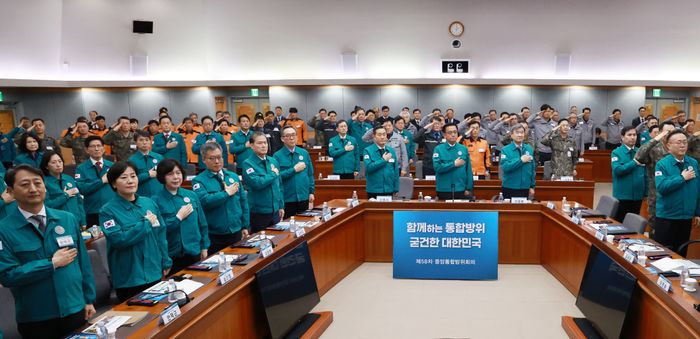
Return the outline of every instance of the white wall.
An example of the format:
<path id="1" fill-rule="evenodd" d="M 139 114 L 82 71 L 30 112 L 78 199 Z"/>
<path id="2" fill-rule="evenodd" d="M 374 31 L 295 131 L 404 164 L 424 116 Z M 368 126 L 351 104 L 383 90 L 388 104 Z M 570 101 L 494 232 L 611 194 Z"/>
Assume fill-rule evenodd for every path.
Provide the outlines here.
<path id="1" fill-rule="evenodd" d="M 312 0 L 277 1 L 273 0 L 243 1 L 217 0 L 0 0 L 4 15 L 0 38 L 12 51 L 0 53 L 0 78 L 22 78 L 76 80 L 133 80 L 129 72 L 129 54 L 137 51 L 149 55 L 149 80 L 280 80 L 357 78 L 366 79 L 442 79 L 438 67 L 440 58 L 466 57 L 472 60 L 474 78 L 482 79 L 558 79 L 554 72 L 554 54 L 573 53 L 570 79 L 656 80 L 697 82 L 700 77 L 700 65 L 696 57 L 700 52 L 700 31 L 695 25 L 700 1 L 682 0 L 672 2 L 623 0 L 557 1 L 372 0 L 336 1 Z M 343 75 L 341 71 L 340 52 L 353 49 L 359 56 L 359 70 L 356 76 Z M 452 20 L 461 20 L 466 26 L 462 49 L 452 49 L 446 27 Z M 131 22 L 135 19 L 155 21 L 153 36 L 138 36 L 131 33 Z M 66 60 L 70 67 L 61 66 Z"/>

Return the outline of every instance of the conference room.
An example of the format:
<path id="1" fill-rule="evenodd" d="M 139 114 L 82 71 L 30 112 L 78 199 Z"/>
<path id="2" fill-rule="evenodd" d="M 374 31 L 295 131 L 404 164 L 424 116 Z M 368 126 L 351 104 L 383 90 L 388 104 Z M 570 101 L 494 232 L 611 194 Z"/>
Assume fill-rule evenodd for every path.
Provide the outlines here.
<path id="1" fill-rule="evenodd" d="M 699 32 L 692 24 L 700 3 L 607 2 L 437 1 L 222 1 L 0 0 L 5 15 L 0 36 L 7 46 L 0 55 L 0 311 L 0 338 L 700 338 L 700 244 L 700 130 L 694 125 L 700 111 L 700 67 L 694 58 Z"/>

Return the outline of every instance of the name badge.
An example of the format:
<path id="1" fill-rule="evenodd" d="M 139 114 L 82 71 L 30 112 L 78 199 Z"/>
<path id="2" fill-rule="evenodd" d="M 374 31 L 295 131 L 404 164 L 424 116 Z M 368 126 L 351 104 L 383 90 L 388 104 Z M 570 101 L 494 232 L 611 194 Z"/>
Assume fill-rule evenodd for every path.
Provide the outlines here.
<path id="1" fill-rule="evenodd" d="M 359 200 L 354 200 L 351 202 L 351 206 L 354 207 L 358 206 L 359 204 Z"/>
<path id="2" fill-rule="evenodd" d="M 303 227 L 299 227 L 295 230 L 294 234 L 295 238 L 299 238 L 305 235 L 305 228 Z"/>
<path id="3" fill-rule="evenodd" d="M 56 238 L 57 243 L 59 247 L 60 248 L 74 246 L 74 241 L 72 237 L 68 235 L 69 236 L 61 236 Z"/>
<path id="4" fill-rule="evenodd" d="M 511 199 L 511 203 L 520 204 L 530 203 L 529 202 L 529 200 L 527 198 L 521 197 L 512 197 Z"/>
<path id="5" fill-rule="evenodd" d="M 623 257 L 626 261 L 632 264 L 634 264 L 637 258 L 637 254 L 629 250 L 625 250 Z"/>
<path id="6" fill-rule="evenodd" d="M 46 149 L 49 150 L 53 150 L 55 149 L 51 146 L 46 146 Z"/>
<path id="7" fill-rule="evenodd" d="M 483 148 L 479 148 L 478 151 L 480 153 L 484 153 L 485 151 L 485 149 Z"/>
<path id="8" fill-rule="evenodd" d="M 396 159 L 392 158 L 388 160 L 389 163 L 393 163 L 396 161 L 394 160 Z"/>
<path id="9" fill-rule="evenodd" d="M 260 250 L 262 251 L 260 252 L 262 257 L 265 258 L 269 256 L 273 253 L 273 246 L 268 246 Z"/>
<path id="10" fill-rule="evenodd" d="M 162 312 L 160 316 L 161 321 L 160 319 L 161 324 L 166 325 L 168 324 L 177 318 L 181 315 L 181 311 L 177 303 L 174 303 L 169 306 Z"/>
<path id="11" fill-rule="evenodd" d="M 546 206 L 548 207 L 546 208 L 549 208 L 553 210 L 555 209 L 555 205 L 554 203 L 550 201 L 551 202 L 548 202 Z"/>
<path id="12" fill-rule="evenodd" d="M 601 241 L 605 242 L 605 237 L 602 232 L 598 230 L 595 234 L 595 238 Z"/>
<path id="13" fill-rule="evenodd" d="M 233 270 L 230 268 L 225 271 L 219 274 L 218 279 L 218 285 L 224 285 L 230 281 L 233 280 L 234 276 Z"/>
<path id="14" fill-rule="evenodd" d="M 591 146 L 590 145 L 589 150 L 597 150 L 599 149 L 595 146 Z"/>
<path id="15" fill-rule="evenodd" d="M 574 181 L 574 180 L 573 176 L 562 176 L 561 178 L 560 176 L 560 181 L 566 181 L 570 182 Z"/>
<path id="16" fill-rule="evenodd" d="M 585 159 L 581 157 L 582 158 L 578 158 L 578 162 L 584 162 L 585 160 Z"/>
<path id="17" fill-rule="evenodd" d="M 665 277 L 661 275 L 659 275 L 657 280 L 656 282 L 657 286 L 661 287 L 667 293 L 671 291 L 672 287 L 672 283 Z"/>
<path id="18" fill-rule="evenodd" d="M 578 225 L 579 224 L 581 224 L 581 221 L 579 217 L 575 216 L 573 216 L 572 219 L 573 222 Z"/>
<path id="19" fill-rule="evenodd" d="M 392 200 L 392 196 L 388 195 L 383 195 L 385 196 L 377 196 L 376 198 L 378 202 L 391 202 Z"/>
<path id="20" fill-rule="evenodd" d="M 436 176 L 434 175 L 426 175 L 425 178 L 425 180 L 436 180 Z"/>
<path id="21" fill-rule="evenodd" d="M 479 180 L 479 176 L 478 175 L 474 175 L 473 178 L 474 182 L 475 181 Z"/>
<path id="22" fill-rule="evenodd" d="M 332 214 L 330 213 L 323 215 L 323 221 L 327 221 L 331 219 Z"/>
<path id="23" fill-rule="evenodd" d="M 340 180 L 340 175 L 328 175 L 327 179 L 332 180 Z"/>
<path id="24" fill-rule="evenodd" d="M 567 157 L 571 158 L 570 157 L 572 156 L 572 152 L 571 151 L 567 151 Z"/>
<path id="25" fill-rule="evenodd" d="M 136 150 L 137 146 L 135 144 L 131 144 L 130 147 L 131 150 Z"/>

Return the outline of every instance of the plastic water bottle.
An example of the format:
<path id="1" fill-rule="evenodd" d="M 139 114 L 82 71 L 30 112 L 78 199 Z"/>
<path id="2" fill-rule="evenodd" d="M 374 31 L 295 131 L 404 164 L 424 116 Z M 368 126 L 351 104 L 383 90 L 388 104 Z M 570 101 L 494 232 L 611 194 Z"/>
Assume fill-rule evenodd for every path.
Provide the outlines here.
<path id="1" fill-rule="evenodd" d="M 289 231 L 292 232 L 296 232 L 297 230 L 297 226 L 294 215 L 290 218 L 289 225 Z"/>
<path id="2" fill-rule="evenodd" d="M 323 178 L 323 177 L 322 173 L 319 173 L 318 180 L 322 180 Z"/>
<path id="3" fill-rule="evenodd" d="M 176 297 L 174 292 L 177 290 L 177 286 L 174 280 L 173 279 L 169 279 L 168 282 L 168 301 L 169 303 L 173 303 L 177 301 L 177 297 Z"/>
<path id="4" fill-rule="evenodd" d="M 265 233 L 265 231 L 261 231 L 260 238 L 261 239 L 259 245 L 260 250 L 262 250 L 268 247 L 272 247 L 273 245 L 270 239 L 268 239 Z"/>
<path id="5" fill-rule="evenodd" d="M 219 252 L 218 268 L 219 272 L 224 272 L 228 269 L 227 264 L 226 257 L 224 253 L 225 252 Z"/>
<path id="6" fill-rule="evenodd" d="M 503 192 L 499 192 L 498 199 L 497 197 L 497 202 L 502 203 L 504 201 L 504 197 L 502 193 Z"/>
<path id="7" fill-rule="evenodd" d="M 322 211 L 322 216 L 330 215 L 331 213 L 330 208 L 329 210 L 328 203 L 324 201 Z"/>
<path id="8" fill-rule="evenodd" d="M 97 338 L 102 339 L 106 339 L 108 335 L 108 331 L 107 329 L 104 321 L 100 321 L 97 323 L 96 330 L 96 334 Z"/>
<path id="9" fill-rule="evenodd" d="M 565 212 L 566 212 L 566 207 L 565 207 L 567 204 L 568 203 L 566 198 L 565 195 L 562 199 L 561 206 L 562 211 Z"/>
<path id="10" fill-rule="evenodd" d="M 352 197 L 352 201 L 353 203 L 357 201 L 358 201 L 358 196 L 357 191 L 353 191 Z"/>
<path id="11" fill-rule="evenodd" d="M 423 192 L 419 192 L 418 196 L 418 200 L 420 201 L 424 201 L 424 199 Z"/>
<path id="12" fill-rule="evenodd" d="M 689 270 L 687 266 L 687 265 L 684 264 L 682 267 L 680 278 L 680 286 L 683 288 L 685 288 L 687 279 L 690 278 Z"/>

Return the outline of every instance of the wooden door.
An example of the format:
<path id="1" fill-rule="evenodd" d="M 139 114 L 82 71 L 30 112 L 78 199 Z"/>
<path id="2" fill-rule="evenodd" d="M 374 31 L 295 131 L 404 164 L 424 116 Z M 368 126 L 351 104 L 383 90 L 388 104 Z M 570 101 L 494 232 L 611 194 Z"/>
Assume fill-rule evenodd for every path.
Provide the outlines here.
<path id="1" fill-rule="evenodd" d="M 14 118 L 14 111 L 12 110 L 0 110 L 0 131 L 3 133 L 9 133 L 10 130 L 15 127 Z"/>

